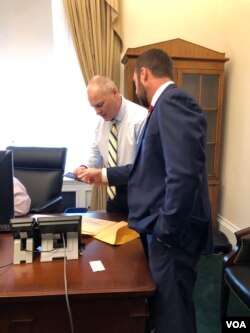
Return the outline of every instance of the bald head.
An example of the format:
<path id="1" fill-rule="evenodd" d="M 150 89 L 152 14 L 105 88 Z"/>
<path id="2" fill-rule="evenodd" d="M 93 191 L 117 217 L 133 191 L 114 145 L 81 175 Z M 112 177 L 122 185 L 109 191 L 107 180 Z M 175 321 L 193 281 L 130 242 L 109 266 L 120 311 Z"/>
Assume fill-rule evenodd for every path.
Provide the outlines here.
<path id="1" fill-rule="evenodd" d="M 109 78 L 104 76 L 96 75 L 90 80 L 87 87 L 87 91 L 98 90 L 104 94 L 110 93 L 111 90 L 114 89 L 118 90 L 114 82 Z"/>
<path id="2" fill-rule="evenodd" d="M 106 120 L 110 120 L 114 118 L 118 112 L 120 108 L 121 104 L 121 97 L 119 93 L 118 89 L 115 84 L 110 78 L 98 75 L 95 75 L 89 82 L 87 86 L 87 93 L 90 104 L 95 110 L 97 114 L 101 116 Z"/>

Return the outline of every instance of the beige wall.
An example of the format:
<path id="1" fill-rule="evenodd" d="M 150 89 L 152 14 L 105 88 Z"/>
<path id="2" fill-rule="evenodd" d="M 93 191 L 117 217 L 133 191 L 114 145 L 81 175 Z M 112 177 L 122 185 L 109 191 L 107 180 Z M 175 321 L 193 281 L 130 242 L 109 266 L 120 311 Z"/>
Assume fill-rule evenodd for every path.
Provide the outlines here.
<path id="1" fill-rule="evenodd" d="M 136 47 L 176 38 L 181 38 L 219 52 L 223 52 L 231 59 L 226 65 L 226 81 L 224 101 L 224 136 L 222 150 L 222 168 L 221 173 L 222 177 L 221 200 L 219 220 L 221 229 L 227 233 L 230 239 L 234 240 L 232 234 L 235 230 L 250 226 L 250 131 L 249 127 L 250 119 L 249 75 L 250 67 L 250 45 L 249 41 L 250 21 L 250 0 L 177 0 L 173 1 L 167 0 L 121 0 L 122 16 L 122 27 L 124 46 L 123 55 L 129 47 Z"/>

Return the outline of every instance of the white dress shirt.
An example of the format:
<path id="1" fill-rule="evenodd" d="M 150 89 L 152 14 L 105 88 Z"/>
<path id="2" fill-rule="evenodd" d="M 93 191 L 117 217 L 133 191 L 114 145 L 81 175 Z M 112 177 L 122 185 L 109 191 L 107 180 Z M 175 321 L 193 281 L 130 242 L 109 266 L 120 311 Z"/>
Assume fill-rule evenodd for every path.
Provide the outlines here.
<path id="1" fill-rule="evenodd" d="M 14 197 L 14 215 L 16 216 L 20 216 L 25 215 L 29 212 L 31 203 L 31 200 L 27 192 L 25 187 L 17 178 L 13 177 Z"/>
<path id="2" fill-rule="evenodd" d="M 110 130 L 112 123 L 114 120 L 116 122 L 118 133 L 118 156 L 117 165 L 119 166 L 132 163 L 134 155 L 135 147 L 147 116 L 147 111 L 145 108 L 122 97 L 122 101 L 121 108 L 113 121 L 108 121 L 100 118 L 95 131 L 95 139 L 93 144 L 90 149 L 89 158 L 83 165 L 90 167 L 100 168 L 104 164 L 107 168 L 108 162 L 108 142 Z"/>
<path id="3" fill-rule="evenodd" d="M 158 88 L 153 96 L 151 103 L 152 106 L 154 107 L 158 99 L 163 92 L 170 84 L 174 84 L 174 82 L 172 81 L 168 81 L 164 83 Z"/>

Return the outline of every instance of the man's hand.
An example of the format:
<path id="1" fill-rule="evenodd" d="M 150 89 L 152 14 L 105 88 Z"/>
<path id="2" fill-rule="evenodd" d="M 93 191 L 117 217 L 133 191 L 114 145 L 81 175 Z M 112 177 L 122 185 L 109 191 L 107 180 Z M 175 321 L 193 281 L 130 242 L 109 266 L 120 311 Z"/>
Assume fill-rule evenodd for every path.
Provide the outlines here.
<path id="1" fill-rule="evenodd" d="M 100 184 L 105 185 L 106 183 L 102 181 L 102 169 L 92 168 L 88 168 L 80 167 L 73 171 L 76 173 L 78 179 L 88 184 Z"/>

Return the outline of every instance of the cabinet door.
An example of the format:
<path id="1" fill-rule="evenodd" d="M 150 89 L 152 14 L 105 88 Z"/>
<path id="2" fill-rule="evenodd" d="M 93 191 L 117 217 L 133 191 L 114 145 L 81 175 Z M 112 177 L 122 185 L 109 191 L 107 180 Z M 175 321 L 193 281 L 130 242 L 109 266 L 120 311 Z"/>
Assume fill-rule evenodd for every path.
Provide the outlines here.
<path id="1" fill-rule="evenodd" d="M 206 116 L 208 128 L 207 129 L 207 170 L 209 178 L 218 178 L 219 154 L 220 136 L 221 120 L 222 108 L 221 91 L 223 84 L 223 72 L 213 71 L 192 70 L 178 70 L 178 85 L 191 94 L 198 102 L 204 111 Z"/>

